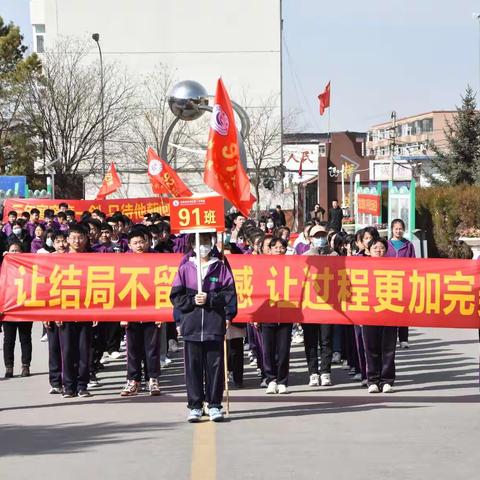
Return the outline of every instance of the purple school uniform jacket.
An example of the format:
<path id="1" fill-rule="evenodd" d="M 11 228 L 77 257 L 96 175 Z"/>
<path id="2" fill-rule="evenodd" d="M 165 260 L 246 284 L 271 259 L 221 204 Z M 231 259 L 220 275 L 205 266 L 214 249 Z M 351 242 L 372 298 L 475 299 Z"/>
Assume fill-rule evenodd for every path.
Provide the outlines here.
<path id="1" fill-rule="evenodd" d="M 37 251 L 43 247 L 43 240 L 39 238 L 35 237 L 32 241 L 31 243 L 31 247 L 30 252 L 33 253 L 37 253 Z"/>
<path id="2" fill-rule="evenodd" d="M 207 293 L 207 300 L 205 305 L 199 307 L 195 303 L 194 298 L 197 293 L 197 274 L 195 262 L 188 260 L 181 264 L 173 282 L 170 299 L 174 306 L 180 313 L 178 320 L 183 337 L 188 341 L 222 341 L 226 332 L 226 320 L 231 320 L 236 313 L 237 307 L 237 301 L 233 277 L 227 266 L 218 259 L 209 265 L 206 275 L 203 281 L 202 291 Z"/>
<path id="3" fill-rule="evenodd" d="M 397 251 L 389 239 L 388 244 L 388 249 L 385 257 L 397 257 L 406 258 L 404 257 L 412 258 L 416 258 L 414 247 L 410 241 L 406 239 L 402 239 L 403 244 L 399 250 Z"/>

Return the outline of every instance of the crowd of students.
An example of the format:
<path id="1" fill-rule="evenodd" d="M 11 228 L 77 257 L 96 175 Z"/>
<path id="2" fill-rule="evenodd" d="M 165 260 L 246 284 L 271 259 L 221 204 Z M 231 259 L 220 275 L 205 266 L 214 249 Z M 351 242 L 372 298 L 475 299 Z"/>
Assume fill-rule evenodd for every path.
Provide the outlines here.
<path id="1" fill-rule="evenodd" d="M 199 421 L 206 403 L 211 421 L 223 420 L 222 399 L 224 387 L 224 339 L 226 335 L 229 382 L 238 389 L 243 387 L 245 350 L 251 365 L 257 368 L 260 385 L 269 394 L 286 394 L 288 390 L 291 343 L 303 344 L 308 372 L 307 384 L 312 387 L 332 385 L 332 364 L 340 364 L 371 393 L 392 393 L 395 380 L 395 355 L 398 334 L 401 348 L 408 348 L 408 328 L 319 324 L 294 325 L 287 323 L 235 324 L 237 305 L 234 280 L 226 254 L 273 255 L 348 255 L 411 257 L 415 256 L 412 244 L 403 237 L 405 226 L 400 218 L 391 222 L 391 240 L 382 239 L 375 227 L 367 227 L 351 235 L 340 230 L 336 222 L 331 225 L 314 217 L 293 242 L 280 206 L 255 222 L 237 213 L 227 217 L 227 230 L 220 249 L 215 235 L 202 233 L 199 246 L 203 292 L 198 294 L 194 236 L 170 235 L 169 219 L 158 214 L 146 214 L 142 223 L 134 224 L 119 211 L 108 218 L 102 211 L 84 212 L 79 219 L 66 203 L 61 203 L 58 212 L 46 209 L 42 219 L 37 209 L 22 213 L 8 212 L 8 220 L 0 230 L 0 250 L 3 254 L 24 253 L 46 254 L 105 253 L 184 253 L 172 287 L 171 298 L 175 323 L 145 322 L 63 322 L 59 319 L 44 323 L 44 339 L 48 340 L 50 393 L 69 398 L 91 396 L 91 389 L 100 387 L 97 374 L 109 358 L 122 358 L 122 348 L 126 349 L 126 383 L 119 395 L 132 396 L 142 392 L 142 380 L 149 395 L 160 395 L 159 379 L 161 366 L 169 365 L 168 353 L 179 349 L 178 336 L 183 338 L 185 376 L 190 423 Z M 14 352 L 17 330 L 21 347 L 21 376 L 29 377 L 32 352 L 32 322 L 3 322 L 5 378 L 14 376 Z"/>

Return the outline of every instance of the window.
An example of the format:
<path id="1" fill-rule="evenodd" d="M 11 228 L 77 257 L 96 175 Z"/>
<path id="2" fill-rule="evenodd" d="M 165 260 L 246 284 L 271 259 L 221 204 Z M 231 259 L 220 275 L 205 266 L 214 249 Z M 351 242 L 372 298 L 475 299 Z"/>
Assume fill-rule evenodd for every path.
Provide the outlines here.
<path id="1" fill-rule="evenodd" d="M 426 118 L 428 119 L 423 119 L 423 131 L 426 132 L 432 132 L 433 130 L 433 118 Z"/>
<path id="2" fill-rule="evenodd" d="M 33 25 L 34 35 L 34 51 L 38 53 L 44 53 L 45 51 L 45 25 L 43 24 L 35 24 L 37 25 Z"/>

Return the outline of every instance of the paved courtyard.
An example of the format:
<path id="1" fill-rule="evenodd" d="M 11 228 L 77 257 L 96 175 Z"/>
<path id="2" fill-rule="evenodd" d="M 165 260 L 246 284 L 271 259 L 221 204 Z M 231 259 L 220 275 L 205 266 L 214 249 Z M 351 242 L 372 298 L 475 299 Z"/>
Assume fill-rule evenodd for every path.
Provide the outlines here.
<path id="1" fill-rule="evenodd" d="M 253 369 L 247 365 L 245 389 L 231 391 L 231 415 L 224 424 L 213 424 L 207 421 L 194 425 L 186 423 L 186 405 L 181 353 L 173 354 L 173 364 L 163 371 L 161 379 L 162 397 L 141 396 L 121 399 L 119 392 L 124 383 L 125 367 L 122 359 L 109 363 L 99 376 L 102 386 L 88 399 L 64 399 L 48 393 L 47 344 L 40 342 L 40 327 L 35 326 L 32 377 L 0 380 L 0 480 L 9 480 L 65 478 L 69 480 L 143 478 L 170 479 L 307 479 L 327 477 L 337 480 L 358 480 L 376 478 L 403 479 L 476 479 L 480 473 L 480 416 L 478 332 L 469 330 L 412 329 L 410 349 L 399 351 L 397 356 L 398 378 L 394 394 L 369 395 L 339 367 L 333 368 L 333 387 L 308 388 L 303 346 L 293 348 L 290 395 L 266 396 Z"/>

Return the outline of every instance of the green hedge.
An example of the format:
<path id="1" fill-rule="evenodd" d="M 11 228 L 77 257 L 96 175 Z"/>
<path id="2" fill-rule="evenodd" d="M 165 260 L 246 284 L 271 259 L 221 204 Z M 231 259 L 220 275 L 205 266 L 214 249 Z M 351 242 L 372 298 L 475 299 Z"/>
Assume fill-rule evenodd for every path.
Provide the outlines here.
<path id="1" fill-rule="evenodd" d="M 429 257 L 452 258 L 471 258 L 472 254 L 471 249 L 462 242 L 458 241 L 462 231 L 469 228 L 480 228 L 480 186 L 460 185 L 451 187 L 440 187 L 418 188 L 416 194 L 416 217 L 417 228 L 424 230 L 428 244 Z"/>

